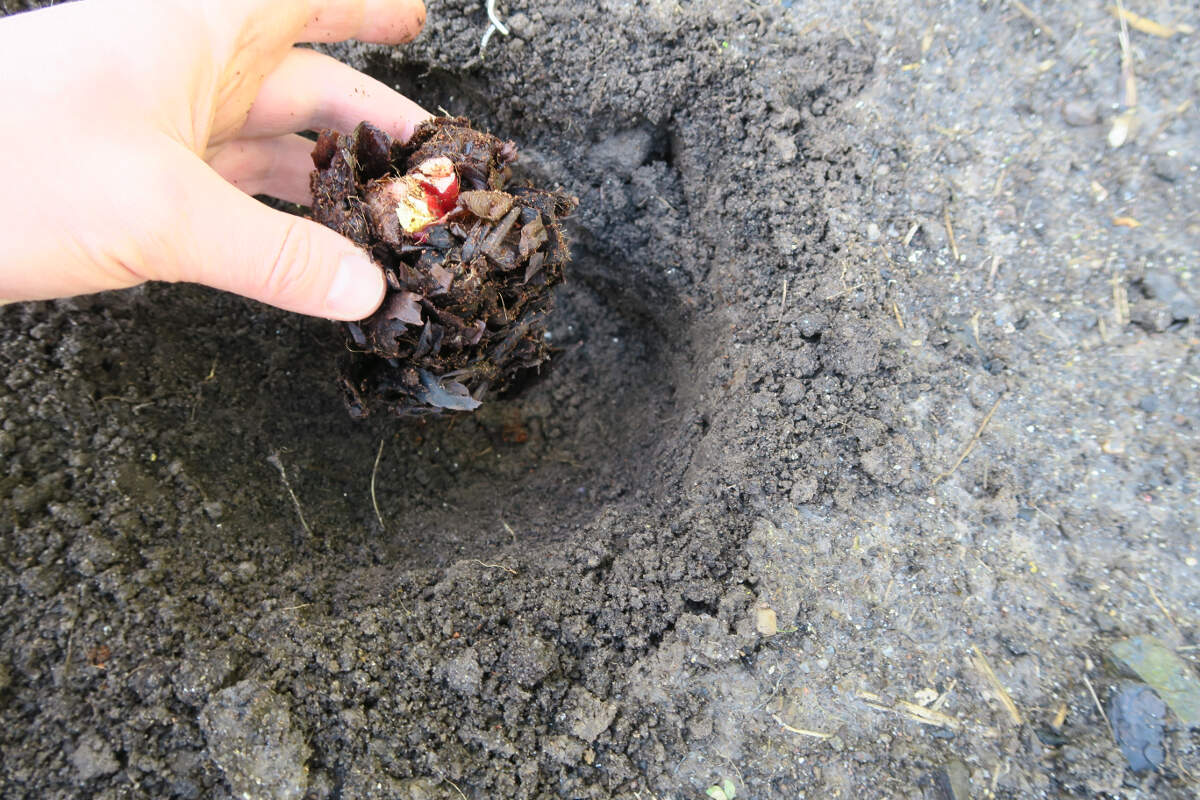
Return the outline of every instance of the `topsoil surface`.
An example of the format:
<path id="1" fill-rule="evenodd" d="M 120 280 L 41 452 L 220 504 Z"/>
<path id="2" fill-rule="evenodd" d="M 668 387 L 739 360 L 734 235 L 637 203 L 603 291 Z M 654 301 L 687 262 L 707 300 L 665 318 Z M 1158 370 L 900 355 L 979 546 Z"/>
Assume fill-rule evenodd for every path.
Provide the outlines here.
<path id="1" fill-rule="evenodd" d="M 1127 103 L 1118 20 L 1098 2 L 594 2 L 501 0 L 511 36 L 494 35 L 478 55 L 488 16 L 478 0 L 431 0 L 425 34 L 406 48 L 339 47 L 334 52 L 423 102 L 518 141 L 526 177 L 580 197 L 570 229 L 575 255 L 551 325 L 552 365 L 520 391 L 453 420 L 349 420 L 336 389 L 337 327 L 196 287 L 168 286 L 0 309 L 0 792 L 7 798 L 698 798 L 726 780 L 740 798 L 1194 798 L 1200 774 L 1200 738 L 1168 714 L 1161 768 L 1132 772 L 1098 709 L 1125 680 L 1104 655 L 1112 641 L 1153 634 L 1195 665 L 1200 617 L 1200 313 L 1200 34 L 1129 31 L 1126 58 L 1138 95 L 1124 142 L 1109 139 Z M 1127 8 L 1166 26 L 1200 21 L 1185 0 L 1147 0 Z"/>

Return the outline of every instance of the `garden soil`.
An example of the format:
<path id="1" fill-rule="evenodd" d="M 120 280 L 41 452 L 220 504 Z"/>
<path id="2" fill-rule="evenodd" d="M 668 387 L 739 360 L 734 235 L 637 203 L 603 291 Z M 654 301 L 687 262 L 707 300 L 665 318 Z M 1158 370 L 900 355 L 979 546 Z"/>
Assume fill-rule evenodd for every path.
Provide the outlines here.
<path id="1" fill-rule="evenodd" d="M 1161 25 L 1123 28 L 1104 3 L 988 2 L 498 2 L 510 35 L 492 34 L 482 1 L 431 0 L 425 33 L 404 48 L 343 46 L 332 51 L 436 110 L 466 117 L 521 147 L 520 176 L 580 198 L 569 228 L 574 254 L 548 333 L 554 356 L 541 373 L 469 415 L 427 420 L 349 419 L 334 381 L 342 338 L 335 326 L 201 288 L 165 285 L 0 310 L 0 784 L 5 798 L 706 798 L 1144 798 L 1194 798 L 1200 777 L 1200 737 L 1168 712 L 1160 767 L 1136 774 L 1116 746 L 1102 710 L 1126 679 L 1105 654 L 1129 635 L 1156 636 L 1196 668 L 1200 606 L 1200 200 L 1200 17 L 1184 0 L 1150 0 L 1125 7 Z"/>

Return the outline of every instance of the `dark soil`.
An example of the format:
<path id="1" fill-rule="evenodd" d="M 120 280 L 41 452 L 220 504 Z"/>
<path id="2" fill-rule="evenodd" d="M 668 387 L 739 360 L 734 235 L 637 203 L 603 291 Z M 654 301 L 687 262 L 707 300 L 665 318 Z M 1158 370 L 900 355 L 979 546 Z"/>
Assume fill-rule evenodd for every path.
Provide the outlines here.
<path id="1" fill-rule="evenodd" d="M 427 32 L 408 48 L 342 47 L 335 52 L 420 100 L 520 142 L 524 177 L 580 197 L 570 230 L 575 256 L 548 331 L 558 351 L 542 378 L 457 420 L 348 420 L 334 383 L 337 327 L 197 288 L 153 286 L 124 293 L 0 309 L 0 504 L 0 783 L 5 797 L 696 798 L 727 779 L 744 798 L 1195 797 L 1200 738 L 1167 713 L 1161 767 L 1133 773 L 1097 709 L 1129 685 L 1103 657 L 1108 644 L 1130 634 L 1156 635 L 1195 665 L 1200 614 L 1200 445 L 1198 35 L 1129 34 L 1139 99 L 1133 135 L 1118 149 L 1106 140 L 1122 103 L 1119 25 L 1102 7 L 1029 3 L 1037 22 L 1009 3 L 499 3 L 513 35 L 494 35 L 482 60 L 483 2 L 430 2 Z M 1132 9 L 1161 23 L 1196 22 L 1194 7 L 1169 1 Z"/>

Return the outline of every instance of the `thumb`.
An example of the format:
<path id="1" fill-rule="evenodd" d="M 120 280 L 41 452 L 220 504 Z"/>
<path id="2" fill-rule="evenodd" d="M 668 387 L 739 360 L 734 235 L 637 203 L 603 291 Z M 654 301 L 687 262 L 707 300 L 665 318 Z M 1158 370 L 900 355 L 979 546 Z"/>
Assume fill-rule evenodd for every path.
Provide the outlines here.
<path id="1" fill-rule="evenodd" d="M 176 216 L 176 223 L 185 226 L 187 235 L 175 237 L 176 247 L 186 244 L 187 249 L 174 252 L 174 279 L 199 283 L 235 293 L 290 311 L 340 320 L 359 320 L 376 311 L 385 294 L 385 280 L 381 269 L 354 243 L 318 223 L 269 208 L 225 181 L 200 159 L 186 159 L 190 162 L 178 177 L 185 184 L 184 215 Z"/>

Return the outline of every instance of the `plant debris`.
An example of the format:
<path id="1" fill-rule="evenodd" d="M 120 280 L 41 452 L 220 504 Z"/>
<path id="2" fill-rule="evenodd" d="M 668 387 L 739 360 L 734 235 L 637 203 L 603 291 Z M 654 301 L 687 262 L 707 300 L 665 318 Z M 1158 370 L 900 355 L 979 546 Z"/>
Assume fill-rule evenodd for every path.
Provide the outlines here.
<path id="1" fill-rule="evenodd" d="M 320 135 L 313 152 L 313 218 L 366 248 L 385 274 L 388 290 L 379 310 L 368 319 L 344 325 L 349 354 L 341 360 L 339 382 L 352 417 L 363 418 L 381 408 L 399 416 L 475 410 L 487 392 L 504 390 L 521 371 L 537 367 L 549 357 L 544 323 L 552 308 L 552 287 L 561 282 L 570 251 L 559 221 L 575 209 L 578 201 L 559 192 L 510 184 L 510 166 L 518 157 L 515 145 L 472 128 L 464 118 L 436 118 L 421 124 L 407 143 L 395 141 L 378 127 L 364 121 L 349 135 L 327 130 Z"/>

